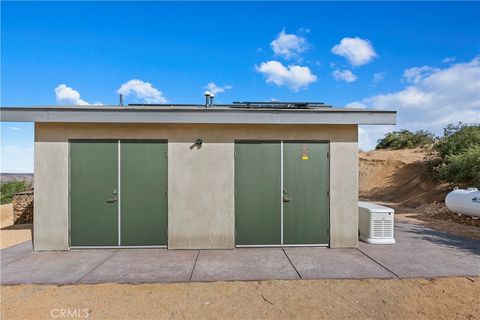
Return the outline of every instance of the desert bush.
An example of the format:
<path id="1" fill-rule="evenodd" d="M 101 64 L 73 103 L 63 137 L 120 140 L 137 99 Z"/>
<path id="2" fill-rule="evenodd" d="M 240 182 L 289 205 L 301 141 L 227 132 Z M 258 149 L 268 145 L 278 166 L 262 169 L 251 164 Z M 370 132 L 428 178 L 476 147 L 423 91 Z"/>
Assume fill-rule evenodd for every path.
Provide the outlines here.
<path id="1" fill-rule="evenodd" d="M 436 153 L 439 158 L 444 159 L 451 155 L 456 155 L 460 154 L 464 152 L 472 147 L 480 145 L 480 125 L 468 125 L 460 123 L 455 125 L 454 124 L 450 124 L 444 128 L 444 133 L 443 138 L 438 141 L 433 147 L 433 149 Z"/>
<path id="2" fill-rule="evenodd" d="M 470 182 L 476 185 L 480 185 L 480 146 L 474 146 L 459 154 L 448 155 L 445 159 L 445 161 L 438 165 L 436 169 L 441 177 L 449 181 L 458 183 L 465 182 Z"/>
<path id="3" fill-rule="evenodd" d="M 390 150 L 409 149 L 421 147 L 433 144 L 436 138 L 434 134 L 426 130 L 421 130 L 414 132 L 405 129 L 403 130 L 387 133 L 382 139 L 378 139 L 376 149 L 392 149 Z"/>
<path id="4" fill-rule="evenodd" d="M 28 183 L 24 181 L 11 181 L 3 183 L 2 182 L 0 189 L 0 204 L 10 203 L 12 200 L 13 194 L 19 192 L 24 191 L 29 189 L 30 187 L 29 183 Z"/>
<path id="5" fill-rule="evenodd" d="M 460 123 L 455 125 L 451 124 L 444 128 L 444 136 L 434 144 L 428 158 L 429 167 L 436 173 L 439 178 L 444 179 L 450 182 L 480 186 L 480 125 L 476 124 L 470 125 Z"/>

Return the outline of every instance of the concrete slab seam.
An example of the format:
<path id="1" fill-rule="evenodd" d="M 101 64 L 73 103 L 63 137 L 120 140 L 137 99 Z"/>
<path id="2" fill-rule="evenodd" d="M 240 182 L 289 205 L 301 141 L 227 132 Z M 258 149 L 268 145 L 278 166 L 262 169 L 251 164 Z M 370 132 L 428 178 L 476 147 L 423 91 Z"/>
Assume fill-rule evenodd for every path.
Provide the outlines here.
<path id="1" fill-rule="evenodd" d="M 302 278 L 302 276 L 301 275 L 295 266 L 292 262 L 290 258 L 284 249 L 283 247 L 282 250 L 289 262 L 292 266 L 299 277 L 301 280 Z"/>
<path id="2" fill-rule="evenodd" d="M 394 272 L 383 265 L 374 259 L 364 252 L 358 248 L 357 249 L 358 251 L 381 267 L 385 269 L 387 271 L 392 274 L 397 278 L 400 279 L 401 277 Z"/>
<path id="3" fill-rule="evenodd" d="M 21 256 L 1 266 L 3 267 L 1 268 L 5 267 L 10 264 L 14 262 L 18 261 L 31 255 L 32 254 L 34 253 L 32 252 L 28 252 L 30 253 Z"/>
<path id="4" fill-rule="evenodd" d="M 114 255 L 117 253 L 118 253 L 119 249 L 116 250 L 102 261 L 91 269 L 84 275 L 79 279 L 75 282 L 79 283 L 92 272 L 96 269 L 102 265 L 109 259 Z"/>
<path id="5" fill-rule="evenodd" d="M 198 259 L 201 250 L 198 250 L 194 264 L 192 268 L 192 270 L 190 274 L 189 280 L 191 283 L 193 275 L 193 274 L 195 270 L 195 269 Z"/>

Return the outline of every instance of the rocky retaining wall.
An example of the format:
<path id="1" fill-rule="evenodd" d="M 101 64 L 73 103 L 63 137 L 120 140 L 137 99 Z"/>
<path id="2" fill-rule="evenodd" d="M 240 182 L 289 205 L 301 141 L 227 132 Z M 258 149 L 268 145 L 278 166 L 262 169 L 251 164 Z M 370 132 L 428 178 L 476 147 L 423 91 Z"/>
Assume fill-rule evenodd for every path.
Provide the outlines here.
<path id="1" fill-rule="evenodd" d="M 34 190 L 27 190 L 27 191 L 16 193 L 13 196 L 12 204 L 13 210 L 13 224 L 20 224 L 33 223 L 33 204 Z"/>

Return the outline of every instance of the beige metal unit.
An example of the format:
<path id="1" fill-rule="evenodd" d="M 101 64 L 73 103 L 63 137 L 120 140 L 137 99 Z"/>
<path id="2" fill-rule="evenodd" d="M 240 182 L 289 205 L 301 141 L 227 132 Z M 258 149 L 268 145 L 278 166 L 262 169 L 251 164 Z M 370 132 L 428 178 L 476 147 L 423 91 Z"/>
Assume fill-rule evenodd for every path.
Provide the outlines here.
<path id="1" fill-rule="evenodd" d="M 360 201 L 358 205 L 359 219 L 359 226 L 360 240 L 372 244 L 395 244 L 394 233 L 394 209 L 372 203 Z"/>

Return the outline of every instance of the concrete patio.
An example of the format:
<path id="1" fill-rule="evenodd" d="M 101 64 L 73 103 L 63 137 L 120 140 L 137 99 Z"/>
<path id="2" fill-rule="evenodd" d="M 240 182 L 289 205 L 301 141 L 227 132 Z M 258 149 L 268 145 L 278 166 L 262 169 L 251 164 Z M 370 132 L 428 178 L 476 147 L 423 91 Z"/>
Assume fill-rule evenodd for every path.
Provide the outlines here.
<path id="1" fill-rule="evenodd" d="M 369 245 L 361 242 L 358 249 L 336 249 L 309 247 L 267 248 L 246 248 L 231 250 L 181 250 L 147 249 L 78 250 L 49 252 L 33 252 L 30 241 L 5 249 L 1 250 L 1 284 L 5 285 L 34 283 L 43 284 L 102 283 L 112 282 L 121 283 L 161 283 L 198 281 L 292 279 L 349 278 L 395 278 L 449 276 L 480 276 L 480 241 L 452 235 L 416 225 L 397 221 L 395 231 L 396 245 Z"/>

